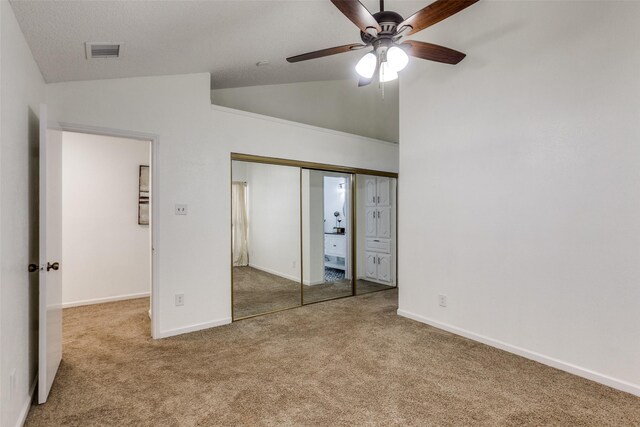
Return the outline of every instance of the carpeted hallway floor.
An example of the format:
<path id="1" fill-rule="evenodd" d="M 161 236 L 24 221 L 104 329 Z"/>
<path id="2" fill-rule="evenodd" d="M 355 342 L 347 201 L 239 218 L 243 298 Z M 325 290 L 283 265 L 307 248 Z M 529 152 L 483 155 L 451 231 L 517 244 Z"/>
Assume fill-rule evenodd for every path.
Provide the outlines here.
<path id="1" fill-rule="evenodd" d="M 222 327 L 157 341 L 149 339 L 148 298 L 64 310 L 64 358 L 47 404 L 32 407 L 26 426 L 129 426 L 333 425 L 342 426 L 365 425 L 477 425 L 640 426 L 640 399 L 586 380 L 395 315 L 397 291 L 390 291 L 316 304 L 238 322 Z"/>

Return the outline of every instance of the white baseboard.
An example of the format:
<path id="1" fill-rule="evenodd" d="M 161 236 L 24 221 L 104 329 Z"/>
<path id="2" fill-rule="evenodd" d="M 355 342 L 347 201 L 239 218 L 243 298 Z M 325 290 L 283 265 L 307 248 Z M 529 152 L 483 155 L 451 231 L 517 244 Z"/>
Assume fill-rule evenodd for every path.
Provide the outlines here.
<path id="1" fill-rule="evenodd" d="M 26 421 L 31 405 L 33 401 L 35 391 L 38 379 L 37 373 L 36 376 L 29 390 L 29 394 L 22 407 L 19 413 L 18 418 L 16 423 L 16 427 L 23 427 Z"/>
<path id="2" fill-rule="evenodd" d="M 320 280 L 318 281 L 303 281 L 303 284 L 307 286 L 311 286 L 323 284 L 326 282 L 324 280 Z"/>
<path id="3" fill-rule="evenodd" d="M 202 330 L 225 325 L 232 323 L 232 318 L 225 318 L 218 320 L 192 325 L 185 327 L 178 328 L 165 331 L 161 331 L 156 338 L 166 338 L 183 334 Z"/>
<path id="4" fill-rule="evenodd" d="M 602 384 L 640 397 L 640 385 L 635 384 L 615 378 L 538 353 L 478 334 L 419 315 L 404 310 L 398 309 L 396 314 L 464 337 L 523 357 L 552 367 Z"/>
<path id="5" fill-rule="evenodd" d="M 291 276 L 285 273 L 282 273 L 277 271 L 262 267 L 251 264 L 249 264 L 249 267 L 271 274 L 290 280 L 298 283 L 300 282 L 300 278 L 299 277 Z"/>
<path id="6" fill-rule="evenodd" d="M 145 292 L 143 293 L 131 294 L 112 297 L 99 298 L 79 301 L 67 302 L 62 304 L 62 308 L 68 308 L 89 305 L 120 301 L 132 299 L 142 298 L 150 296 L 150 292 Z"/>

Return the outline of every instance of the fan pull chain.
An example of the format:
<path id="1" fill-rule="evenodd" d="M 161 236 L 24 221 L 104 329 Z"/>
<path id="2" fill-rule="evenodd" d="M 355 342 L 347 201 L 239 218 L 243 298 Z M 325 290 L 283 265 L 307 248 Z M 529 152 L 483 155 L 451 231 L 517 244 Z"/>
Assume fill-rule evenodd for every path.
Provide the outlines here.
<path id="1" fill-rule="evenodd" d="M 380 55 L 378 59 L 379 65 L 377 69 L 379 70 L 378 74 L 379 88 L 381 91 L 381 99 L 383 100 L 385 99 L 384 94 L 385 96 L 384 69 L 382 66 L 382 57 L 381 59 Z"/>

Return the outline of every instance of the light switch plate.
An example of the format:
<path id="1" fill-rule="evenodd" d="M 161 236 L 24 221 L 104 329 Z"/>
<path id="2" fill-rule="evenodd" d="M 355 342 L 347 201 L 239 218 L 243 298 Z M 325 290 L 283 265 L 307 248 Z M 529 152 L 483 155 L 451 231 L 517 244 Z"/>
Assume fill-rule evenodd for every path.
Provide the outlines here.
<path id="1" fill-rule="evenodd" d="M 175 215 L 187 215 L 187 205 L 185 204 L 175 204 Z"/>

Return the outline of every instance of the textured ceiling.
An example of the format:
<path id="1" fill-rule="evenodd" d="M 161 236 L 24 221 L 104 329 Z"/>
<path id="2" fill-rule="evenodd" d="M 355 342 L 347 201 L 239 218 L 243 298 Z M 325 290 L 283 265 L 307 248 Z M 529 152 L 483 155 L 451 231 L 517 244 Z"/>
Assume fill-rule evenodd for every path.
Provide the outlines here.
<path id="1" fill-rule="evenodd" d="M 353 52 L 291 65 L 285 61 L 286 57 L 323 48 L 360 41 L 358 29 L 335 8 L 329 0 L 263 1 L 92 1 L 12 0 L 12 7 L 46 81 L 50 82 L 206 72 L 212 73 L 212 88 L 221 88 L 307 81 L 348 79 L 354 76 L 353 67 L 363 53 Z M 124 42 L 123 58 L 115 60 L 105 59 L 89 60 L 85 59 L 84 42 Z M 427 1 L 386 1 L 386 8 L 394 10 L 406 17 L 425 5 Z M 364 4 L 373 12 L 377 11 L 378 1 L 364 0 Z M 260 67 L 254 65 L 261 60 L 268 60 L 271 65 Z"/>

